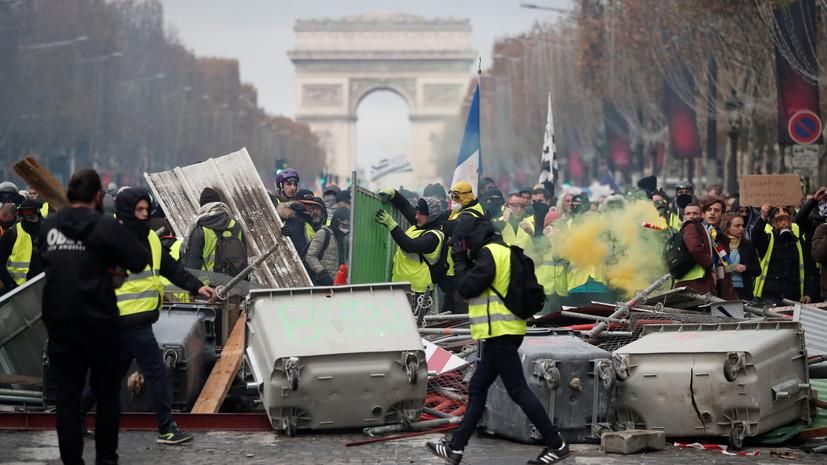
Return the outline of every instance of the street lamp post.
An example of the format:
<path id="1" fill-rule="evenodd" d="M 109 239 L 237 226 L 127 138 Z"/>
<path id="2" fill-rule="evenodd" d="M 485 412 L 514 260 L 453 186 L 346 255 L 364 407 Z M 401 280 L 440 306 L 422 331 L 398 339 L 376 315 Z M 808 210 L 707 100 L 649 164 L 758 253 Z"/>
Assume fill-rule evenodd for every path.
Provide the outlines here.
<path id="1" fill-rule="evenodd" d="M 729 158 L 727 162 L 727 177 L 726 188 L 729 193 L 733 193 L 738 191 L 737 154 L 739 130 L 742 123 L 742 119 L 743 103 L 738 96 L 735 88 L 732 88 L 730 96 L 725 103 L 725 108 L 727 112 L 730 126 L 730 130 L 728 134 L 730 139 L 730 151 Z"/>

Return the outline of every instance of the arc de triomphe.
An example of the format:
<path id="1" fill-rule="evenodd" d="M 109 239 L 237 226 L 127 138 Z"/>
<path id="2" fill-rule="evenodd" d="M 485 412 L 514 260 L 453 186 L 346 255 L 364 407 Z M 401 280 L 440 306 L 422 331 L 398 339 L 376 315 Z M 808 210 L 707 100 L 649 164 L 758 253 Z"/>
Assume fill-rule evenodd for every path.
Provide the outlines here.
<path id="1" fill-rule="evenodd" d="M 420 187 L 436 179 L 434 142 L 441 133 L 447 121 L 456 117 L 470 81 L 472 65 L 477 55 L 470 45 L 470 22 L 466 19 L 426 19 L 416 16 L 396 14 L 380 14 L 336 19 L 298 20 L 295 25 L 295 49 L 287 53 L 295 67 L 297 104 L 296 119 L 307 123 L 320 138 L 327 152 L 326 164 L 329 172 L 347 180 L 356 165 L 356 112 L 361 100 L 373 91 L 383 89 L 394 91 L 408 104 L 410 119 L 410 159 L 417 183 Z"/>

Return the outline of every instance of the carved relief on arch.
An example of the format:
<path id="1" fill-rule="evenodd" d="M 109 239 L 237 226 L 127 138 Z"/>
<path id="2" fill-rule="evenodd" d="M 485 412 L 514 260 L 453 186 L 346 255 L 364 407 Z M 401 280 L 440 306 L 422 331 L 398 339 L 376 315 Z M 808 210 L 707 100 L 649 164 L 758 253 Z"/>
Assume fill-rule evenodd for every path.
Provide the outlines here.
<path id="1" fill-rule="evenodd" d="M 302 87 L 302 105 L 307 106 L 337 107 L 342 105 L 342 86 L 338 84 L 304 84 Z"/>
<path id="2" fill-rule="evenodd" d="M 355 113 L 359 103 L 366 95 L 375 90 L 384 89 L 389 89 L 399 94 L 406 102 L 410 111 L 414 111 L 416 99 L 416 80 L 403 78 L 356 78 L 350 80 L 350 100 L 349 109 L 351 113 Z"/>

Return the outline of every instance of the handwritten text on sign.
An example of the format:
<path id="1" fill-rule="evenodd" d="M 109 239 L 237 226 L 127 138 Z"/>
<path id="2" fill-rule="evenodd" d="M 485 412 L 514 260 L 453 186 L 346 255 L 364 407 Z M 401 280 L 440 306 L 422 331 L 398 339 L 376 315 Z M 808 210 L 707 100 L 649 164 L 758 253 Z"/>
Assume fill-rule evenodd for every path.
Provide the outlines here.
<path id="1" fill-rule="evenodd" d="M 800 179 L 798 174 L 777 174 L 775 175 L 745 175 L 740 178 L 740 204 L 746 206 L 761 207 L 764 203 L 773 206 L 799 206 L 802 197 Z"/>

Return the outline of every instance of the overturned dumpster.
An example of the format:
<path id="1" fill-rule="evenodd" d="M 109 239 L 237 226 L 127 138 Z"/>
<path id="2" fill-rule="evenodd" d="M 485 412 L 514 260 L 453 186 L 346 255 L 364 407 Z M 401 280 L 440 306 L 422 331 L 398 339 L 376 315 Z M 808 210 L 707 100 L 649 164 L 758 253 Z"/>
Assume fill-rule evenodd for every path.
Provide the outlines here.
<path id="1" fill-rule="evenodd" d="M 650 429 L 663 431 L 670 437 L 728 437 L 731 447 L 740 448 L 744 440 L 798 420 L 809 423 L 809 379 L 803 331 L 798 323 L 778 321 L 728 323 L 715 325 L 667 325 L 646 327 L 642 338 L 617 350 L 613 356 L 618 382 L 617 418 L 629 429 Z"/>
<path id="2" fill-rule="evenodd" d="M 274 428 L 291 434 L 304 429 L 315 430 L 373 426 L 394 423 L 415 421 L 421 413 L 427 385 L 427 367 L 425 353 L 412 317 L 407 297 L 409 286 L 401 284 L 365 285 L 251 291 L 246 302 L 247 321 L 246 348 L 247 361 L 264 408 Z"/>
<path id="3" fill-rule="evenodd" d="M 0 297 L 0 373 L 5 379 L 5 384 L 39 384 L 42 368 L 42 357 L 47 337 L 46 330 L 41 318 L 42 294 L 46 274 L 42 273 L 32 279 Z"/>

